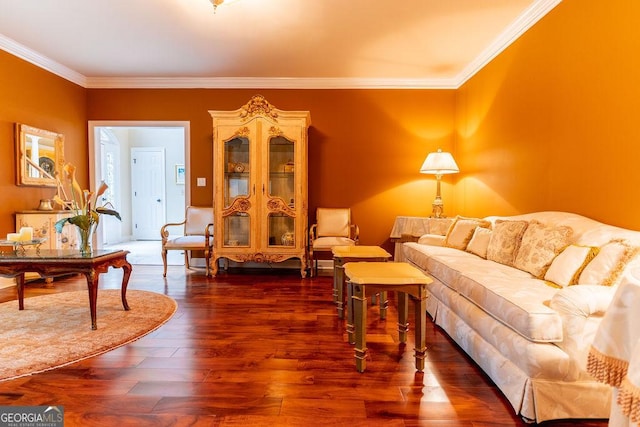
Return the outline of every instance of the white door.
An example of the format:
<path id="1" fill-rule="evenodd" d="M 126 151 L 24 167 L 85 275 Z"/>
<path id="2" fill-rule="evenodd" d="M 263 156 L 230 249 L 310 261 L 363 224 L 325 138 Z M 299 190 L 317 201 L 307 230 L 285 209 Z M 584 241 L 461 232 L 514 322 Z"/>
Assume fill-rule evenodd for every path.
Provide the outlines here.
<path id="1" fill-rule="evenodd" d="M 108 186 L 108 188 L 98 201 L 98 206 L 108 206 L 117 211 L 121 210 L 119 193 L 120 185 L 119 178 L 120 174 L 119 145 L 110 141 L 101 140 L 100 144 L 101 160 L 101 169 L 100 167 L 101 178 Z M 102 243 L 106 245 L 120 242 L 122 240 L 121 225 L 120 221 L 115 217 L 108 215 L 101 215 L 100 220 L 102 235 Z"/>
<path id="2" fill-rule="evenodd" d="M 160 240 L 160 229 L 165 223 L 166 202 L 165 197 L 165 155 L 164 148 L 134 147 L 131 151 L 131 167 L 133 238 L 137 240 Z"/>

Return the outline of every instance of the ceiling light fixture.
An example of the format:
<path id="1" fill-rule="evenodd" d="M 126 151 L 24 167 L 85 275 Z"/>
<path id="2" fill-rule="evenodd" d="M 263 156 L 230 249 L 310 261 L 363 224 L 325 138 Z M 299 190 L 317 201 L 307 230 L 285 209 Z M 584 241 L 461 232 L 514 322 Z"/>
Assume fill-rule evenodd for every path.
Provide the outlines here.
<path id="1" fill-rule="evenodd" d="M 212 5 L 214 9 L 214 14 L 216 11 L 218 6 L 222 5 L 223 4 L 228 5 L 238 0 L 209 0 Z"/>

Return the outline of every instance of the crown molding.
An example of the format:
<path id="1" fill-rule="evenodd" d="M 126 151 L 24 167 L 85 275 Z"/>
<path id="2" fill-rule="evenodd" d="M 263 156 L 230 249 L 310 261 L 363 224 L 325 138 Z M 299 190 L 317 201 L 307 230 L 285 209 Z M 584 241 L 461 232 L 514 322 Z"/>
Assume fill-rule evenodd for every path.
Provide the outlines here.
<path id="1" fill-rule="evenodd" d="M 470 63 L 465 68 L 455 79 L 457 82 L 457 87 L 461 86 L 478 72 L 515 41 L 561 2 L 563 0 L 539 0 L 534 3 L 515 20 L 484 50 Z"/>
<path id="2" fill-rule="evenodd" d="M 191 78 L 179 77 L 175 78 L 153 77 L 142 77 L 138 78 L 130 77 L 89 77 L 87 81 L 87 88 L 195 88 L 274 89 L 427 89 L 454 89 L 458 83 L 453 79 L 387 79 L 365 78 L 243 78 L 228 77 L 212 78 Z"/>
<path id="3" fill-rule="evenodd" d="M 60 64 L 41 54 L 1 34 L 0 35 L 0 49 L 4 50 L 11 54 L 35 65 L 43 69 L 61 77 L 69 81 L 86 88 L 87 82 L 87 78 L 83 75 L 65 66 Z"/>
<path id="4" fill-rule="evenodd" d="M 438 79 L 366 78 L 296 78 L 210 77 L 87 77 L 0 34 L 0 48 L 16 56 L 85 88 L 105 89 L 126 88 L 152 88 L 156 89 L 183 88 L 268 89 L 456 89 L 460 87 L 549 12 L 563 0 L 537 0 L 515 20 L 483 51 L 455 77 Z"/>

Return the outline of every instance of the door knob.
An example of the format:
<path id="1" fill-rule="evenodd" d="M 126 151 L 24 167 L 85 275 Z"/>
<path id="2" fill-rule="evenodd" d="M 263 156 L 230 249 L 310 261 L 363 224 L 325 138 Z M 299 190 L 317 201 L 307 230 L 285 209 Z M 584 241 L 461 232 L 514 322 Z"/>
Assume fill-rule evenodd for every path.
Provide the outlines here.
<path id="1" fill-rule="evenodd" d="M 161 199 L 157 199 L 157 202 L 161 202 Z"/>

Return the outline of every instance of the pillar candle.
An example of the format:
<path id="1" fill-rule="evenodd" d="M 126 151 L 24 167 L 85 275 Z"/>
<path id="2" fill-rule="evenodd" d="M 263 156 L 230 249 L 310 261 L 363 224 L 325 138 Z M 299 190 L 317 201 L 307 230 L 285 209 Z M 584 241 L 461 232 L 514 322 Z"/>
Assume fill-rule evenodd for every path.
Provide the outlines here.
<path id="1" fill-rule="evenodd" d="M 33 228 L 31 227 L 21 227 L 20 232 L 20 240 L 23 241 L 29 241 L 33 240 Z"/>
<path id="2" fill-rule="evenodd" d="M 20 233 L 8 233 L 7 236 L 7 240 L 10 241 L 20 241 L 21 235 Z"/>

